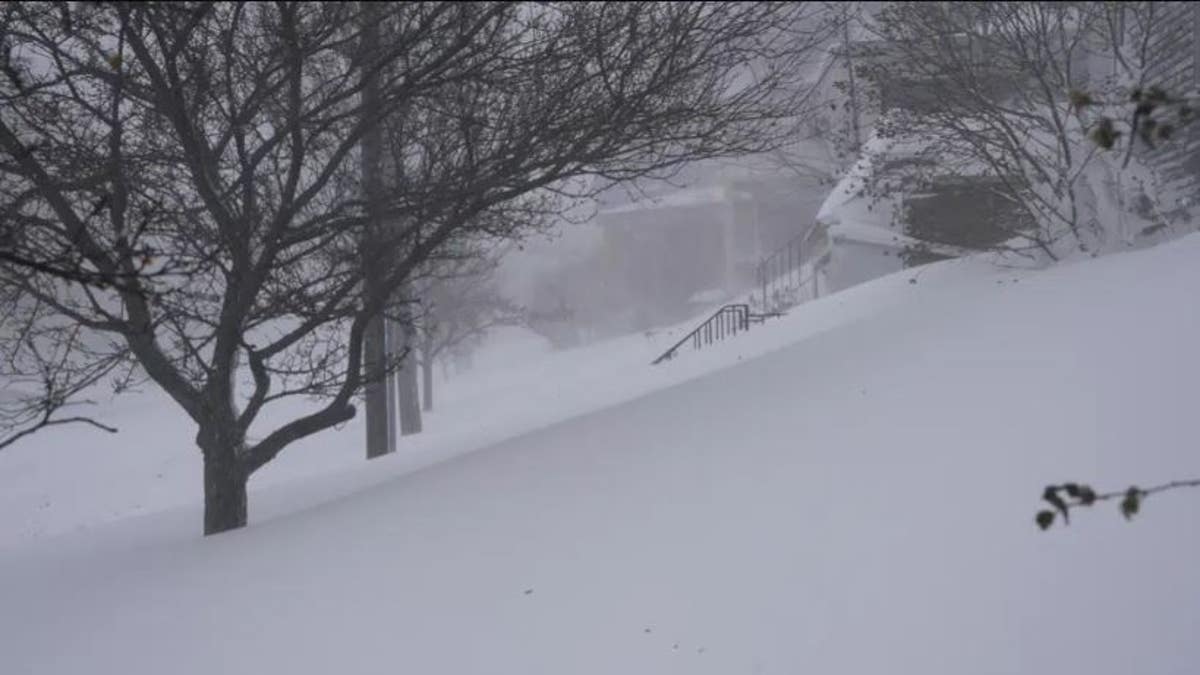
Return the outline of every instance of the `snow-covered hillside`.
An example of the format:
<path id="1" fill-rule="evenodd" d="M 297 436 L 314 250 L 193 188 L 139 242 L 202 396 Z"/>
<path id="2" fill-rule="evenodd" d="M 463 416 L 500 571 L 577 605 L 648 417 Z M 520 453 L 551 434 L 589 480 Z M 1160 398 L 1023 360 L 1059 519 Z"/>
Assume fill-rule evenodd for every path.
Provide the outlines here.
<path id="1" fill-rule="evenodd" d="M 805 305 L 736 339 L 653 368 L 647 364 L 673 335 L 637 336 L 569 352 L 526 351 L 451 382 L 430 430 L 382 462 L 361 461 L 361 426 L 313 439 L 269 468 L 252 484 L 250 528 L 206 539 L 199 538 L 199 468 L 183 418 L 149 394 L 115 404 L 118 437 L 63 429 L 0 456 L 0 673 L 428 673 L 432 674 L 893 673 L 936 675 L 1039 673 L 1192 673 L 1200 656 L 1193 629 L 1200 624 L 1198 494 L 1183 492 L 1151 498 L 1134 524 L 1124 523 L 1111 505 L 1077 514 L 1069 527 L 1039 533 L 1031 520 L 1043 485 L 1073 478 L 1107 488 L 1199 475 L 1200 327 L 1200 235 L 1155 249 L 1067 265 L 1043 272 L 1008 271 L 961 259 L 899 274 Z"/>

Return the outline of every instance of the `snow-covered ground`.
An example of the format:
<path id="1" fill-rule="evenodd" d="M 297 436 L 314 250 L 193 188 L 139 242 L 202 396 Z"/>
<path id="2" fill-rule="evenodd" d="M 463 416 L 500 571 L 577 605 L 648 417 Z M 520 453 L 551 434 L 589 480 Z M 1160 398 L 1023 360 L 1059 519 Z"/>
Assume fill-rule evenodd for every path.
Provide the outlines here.
<path id="1" fill-rule="evenodd" d="M 806 305 L 733 340 L 652 368 L 647 363 L 681 333 L 631 337 L 555 354 L 514 335 L 471 373 L 448 380 L 429 430 L 383 461 L 361 460 L 361 421 L 304 443 L 252 482 L 251 528 L 215 537 L 199 538 L 199 463 L 184 419 L 152 394 L 119 400 L 108 409 L 120 436 L 61 428 L 0 456 L 0 673 L 432 673 L 464 674 L 800 673 L 1192 673 L 1200 659 L 1197 493 L 1151 497 L 1135 523 L 1124 523 L 1111 505 L 1076 515 L 1069 528 L 1038 532 L 1031 521 L 1042 485 L 1072 479 L 1108 488 L 1200 475 L 1195 406 L 1200 397 L 1199 235 L 1162 247 L 1034 272 L 999 270 L 970 259 L 910 270 Z"/>

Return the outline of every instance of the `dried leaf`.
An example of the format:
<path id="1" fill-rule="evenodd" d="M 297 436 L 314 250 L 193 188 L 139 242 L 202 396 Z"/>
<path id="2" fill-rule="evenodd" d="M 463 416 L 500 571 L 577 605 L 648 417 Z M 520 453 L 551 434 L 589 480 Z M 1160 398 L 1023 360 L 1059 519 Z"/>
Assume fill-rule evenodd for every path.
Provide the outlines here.
<path id="1" fill-rule="evenodd" d="M 1042 531 L 1046 530 L 1053 524 L 1055 517 L 1055 512 L 1048 510 L 1043 510 L 1038 512 L 1035 518 L 1035 522 Z"/>
<path id="2" fill-rule="evenodd" d="M 1102 118 L 1097 124 L 1091 133 L 1091 137 L 1094 142 L 1104 150 L 1109 150 L 1113 148 L 1120 133 L 1115 128 L 1111 119 L 1107 118 Z"/>
<path id="3" fill-rule="evenodd" d="M 1127 490 L 1123 499 L 1120 504 L 1120 509 L 1123 516 L 1128 520 L 1138 513 L 1140 507 L 1141 497 L 1141 492 L 1137 487 L 1133 486 Z"/>
<path id="4" fill-rule="evenodd" d="M 1069 524 L 1069 519 L 1068 506 L 1058 493 L 1058 488 L 1055 486 L 1047 486 L 1044 491 L 1043 495 L 1043 499 L 1052 505 L 1063 517 L 1064 523 Z"/>
<path id="5" fill-rule="evenodd" d="M 1096 494 L 1090 486 L 1083 485 L 1079 487 L 1079 496 L 1078 498 L 1081 505 L 1088 506 L 1092 505 L 1096 499 Z"/>

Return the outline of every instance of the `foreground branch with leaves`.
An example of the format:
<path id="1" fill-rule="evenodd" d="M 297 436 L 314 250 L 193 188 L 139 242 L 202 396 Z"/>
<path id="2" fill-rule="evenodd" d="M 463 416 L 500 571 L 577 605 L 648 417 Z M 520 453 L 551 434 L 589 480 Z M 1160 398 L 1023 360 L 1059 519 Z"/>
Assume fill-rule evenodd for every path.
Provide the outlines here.
<path id="1" fill-rule="evenodd" d="M 1066 483 L 1058 485 L 1049 485 L 1044 489 L 1042 497 L 1052 508 L 1039 511 L 1034 518 L 1039 528 L 1043 530 L 1049 529 L 1060 517 L 1064 525 L 1069 524 L 1071 510 L 1081 507 L 1092 507 L 1095 503 L 1120 499 L 1119 508 L 1120 512 L 1128 521 L 1140 512 L 1142 505 L 1148 496 L 1176 489 L 1200 487 L 1200 479 L 1173 481 L 1148 488 L 1130 487 L 1124 490 L 1102 493 L 1097 493 L 1089 485 L 1077 483 Z"/>
<path id="2" fill-rule="evenodd" d="M 1138 143 L 1150 149 L 1171 140 L 1180 129 L 1195 122 L 1200 103 L 1195 97 L 1176 97 L 1156 86 L 1136 88 L 1130 92 L 1128 102 L 1127 134 L 1120 130 L 1114 116 L 1100 113 L 1091 121 L 1089 138 L 1102 150 L 1123 152 L 1122 167 L 1128 164 Z M 1118 500 L 1120 513 L 1129 521 L 1139 513 L 1146 498 L 1151 495 L 1176 489 L 1200 487 L 1200 478 L 1172 481 L 1148 488 L 1133 486 L 1121 491 L 1098 493 L 1089 485 L 1077 483 L 1047 485 L 1041 498 L 1053 508 L 1039 511 L 1034 518 L 1039 529 L 1048 530 L 1060 517 L 1064 525 L 1069 524 L 1071 509 L 1092 506 L 1099 502 Z M 1098 101 L 1085 91 L 1073 90 L 1068 94 L 1071 105 L 1080 114 L 1099 106 Z M 1127 139 L 1122 151 L 1119 144 L 1123 137 Z"/>

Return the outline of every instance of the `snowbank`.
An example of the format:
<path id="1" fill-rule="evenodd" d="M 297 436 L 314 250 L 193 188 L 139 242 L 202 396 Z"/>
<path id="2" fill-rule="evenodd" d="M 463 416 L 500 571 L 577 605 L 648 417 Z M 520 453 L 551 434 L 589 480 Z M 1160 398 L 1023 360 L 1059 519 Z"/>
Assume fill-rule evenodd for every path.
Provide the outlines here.
<path id="1" fill-rule="evenodd" d="M 257 491 L 251 528 L 208 539 L 197 538 L 195 507 L 117 523 L 0 553 L 0 651 L 5 673 L 455 673 L 916 673 L 932 675 L 1039 673 L 1191 673 L 1200 657 L 1200 584 L 1194 492 L 1153 497 L 1132 525 L 1107 506 L 1075 517 L 1069 528 L 1038 533 L 1031 520 L 1042 485 L 1072 478 L 1111 488 L 1200 474 L 1195 406 L 1200 390 L 1200 312 L 1195 311 L 1200 236 L 1157 248 L 1034 272 L 997 270 L 967 258 L 907 271 L 816 301 L 727 343 L 652 368 L 640 359 L 660 346 L 640 337 L 546 357 L 541 368 L 481 394 L 510 416 L 507 431 L 557 421 L 470 454 L 315 508 L 318 482 L 287 485 L 291 505 L 264 516 L 273 491 Z M 38 464 L 14 479 L 14 460 L 0 454 L 3 485 L 40 485 L 80 467 Z M 324 451 L 357 450 L 357 434 L 323 437 Z M 364 467 L 374 474 L 400 472 L 398 459 Z"/>

